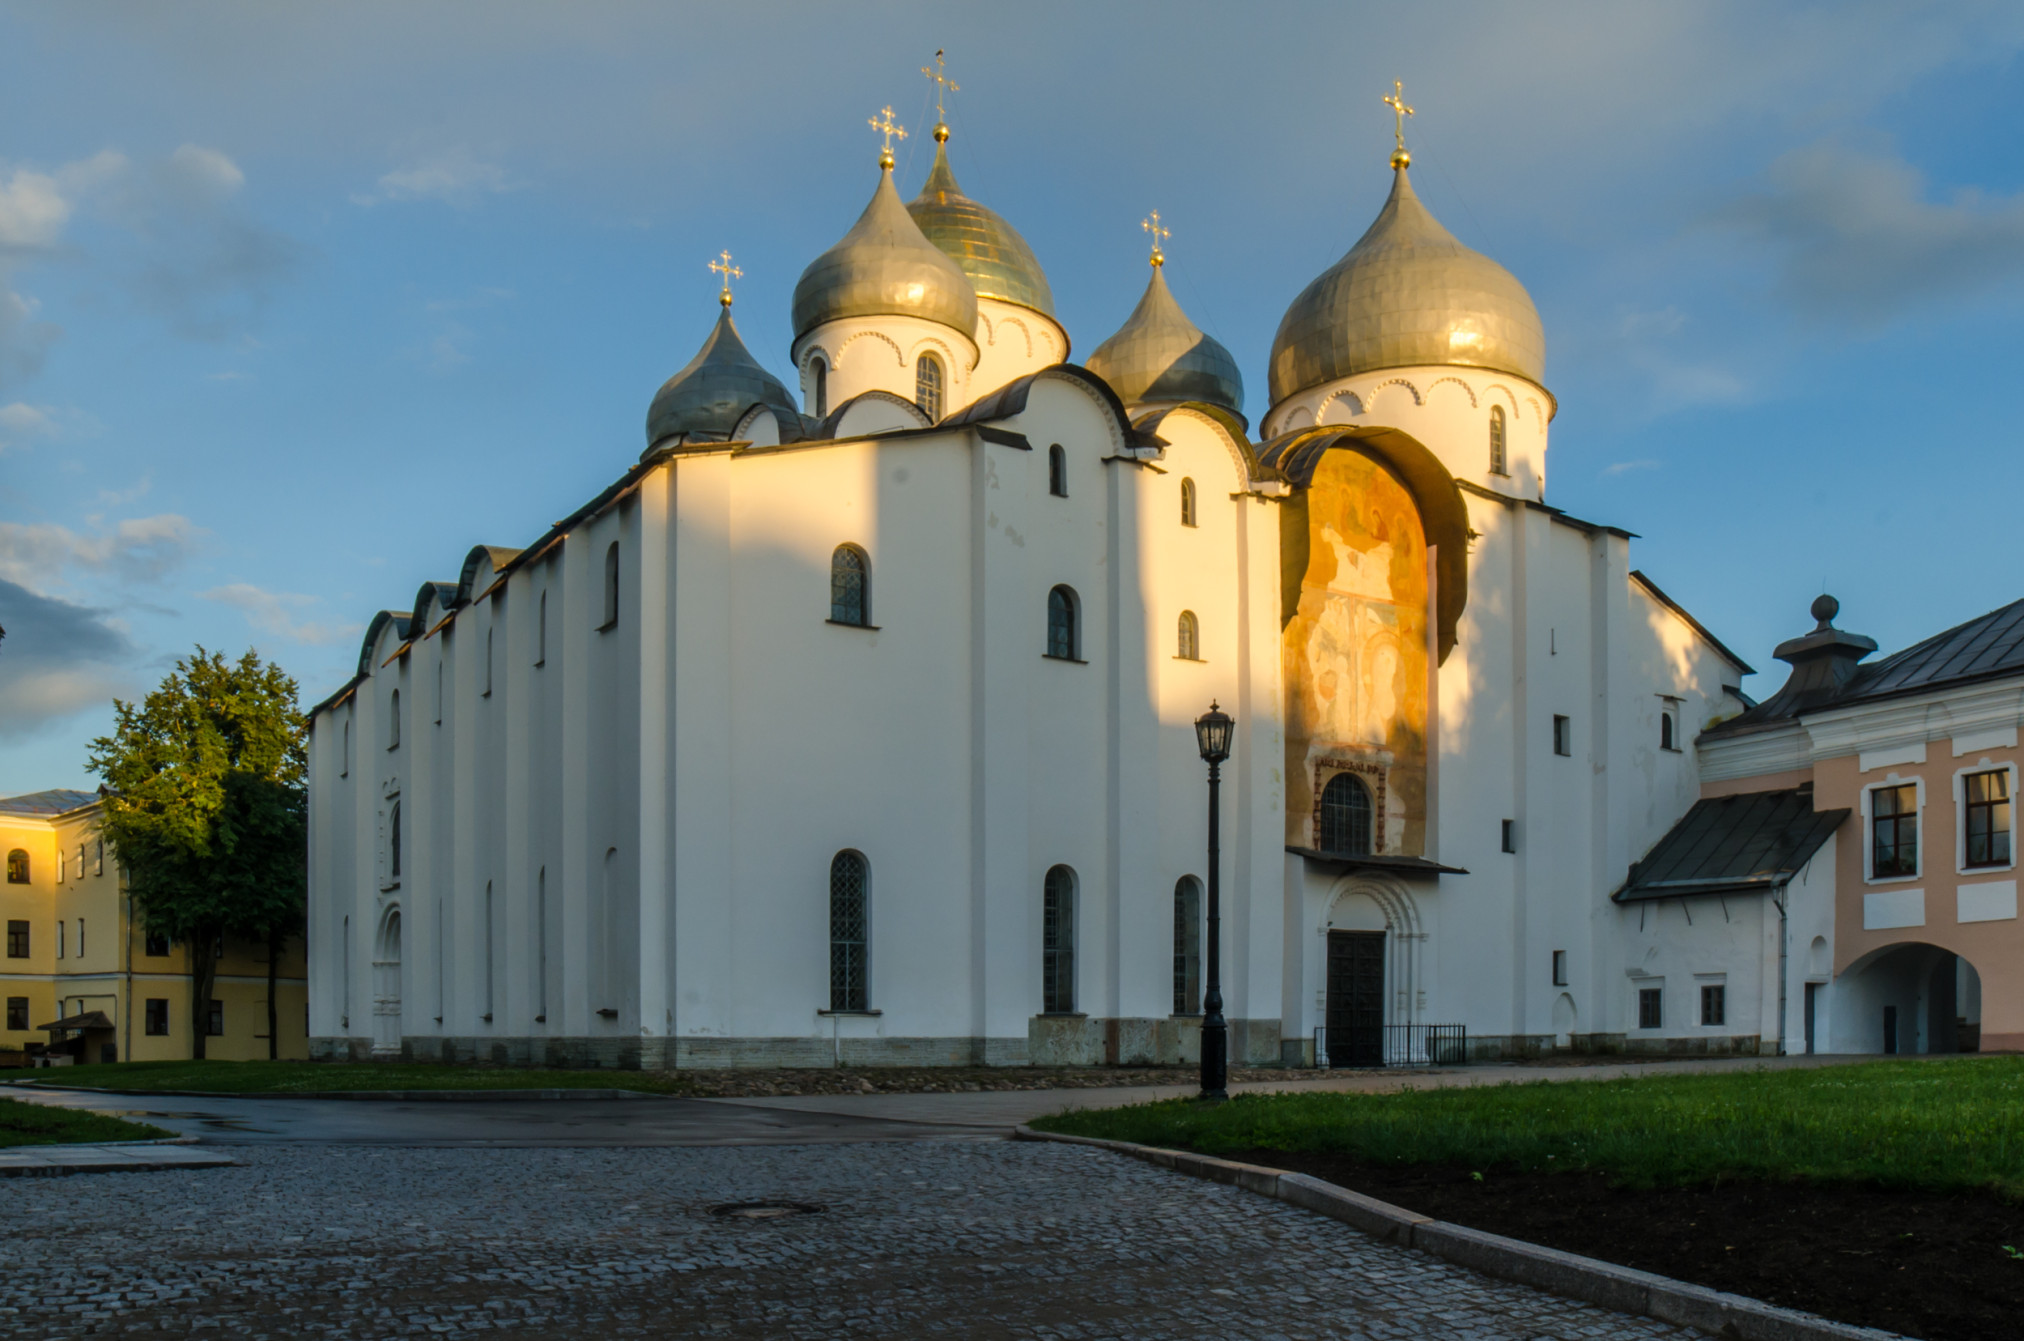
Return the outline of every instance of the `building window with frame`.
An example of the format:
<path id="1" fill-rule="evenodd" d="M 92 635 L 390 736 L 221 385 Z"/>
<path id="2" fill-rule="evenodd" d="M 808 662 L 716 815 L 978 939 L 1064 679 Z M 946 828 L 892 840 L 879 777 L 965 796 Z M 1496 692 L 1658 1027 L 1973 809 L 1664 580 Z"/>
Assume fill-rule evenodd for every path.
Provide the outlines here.
<path id="1" fill-rule="evenodd" d="M 1321 797 L 1318 835 L 1320 851 L 1348 855 L 1367 855 L 1372 851 L 1373 807 L 1370 792 L 1362 780 L 1351 773 L 1343 772 L 1332 777 L 1325 786 Z"/>
<path id="2" fill-rule="evenodd" d="M 169 1032 L 169 1003 L 167 999 L 159 998 L 150 998 L 145 1000 L 145 1033 L 150 1036 L 166 1036 Z"/>
<path id="3" fill-rule="evenodd" d="M 537 633 L 535 655 L 533 665 L 537 668 L 545 666 L 546 655 L 547 613 L 547 591 L 543 590 L 539 595 L 537 610 Z M 440 721 L 440 710 L 437 719 Z"/>
<path id="4" fill-rule="evenodd" d="M 8 920 L 6 928 L 8 958 L 25 959 L 31 956 L 30 922 L 26 920 Z"/>
<path id="5" fill-rule="evenodd" d="M 1553 750 L 1556 755 L 1570 757 L 1572 753 L 1571 734 L 1571 718 L 1563 715 L 1553 715 Z"/>
<path id="6" fill-rule="evenodd" d="M 1046 656 L 1053 659 L 1079 660 L 1080 641 L 1079 634 L 1079 600 L 1072 589 L 1064 585 L 1054 587 L 1049 594 Z"/>
<path id="7" fill-rule="evenodd" d="M 400 725 L 400 691 L 396 689 L 391 692 L 389 699 L 388 734 L 387 750 L 391 751 L 399 748 L 401 738 Z"/>
<path id="8" fill-rule="evenodd" d="M 1871 878 L 1878 879 L 1910 877 L 1918 873 L 1917 812 L 1917 785 L 1912 783 L 1878 786 L 1871 790 Z"/>
<path id="9" fill-rule="evenodd" d="M 2006 866 L 2011 863 L 2011 816 L 2007 768 L 1967 775 L 1963 780 L 1965 826 L 1964 865 L 1969 867 Z"/>
<path id="10" fill-rule="evenodd" d="M 55 924 L 56 934 L 56 958 L 61 961 L 67 957 L 67 941 L 66 937 L 67 927 L 66 920 L 58 919 Z"/>
<path id="11" fill-rule="evenodd" d="M 599 630 L 609 629 L 617 625 L 619 617 L 620 552 L 618 541 L 613 541 L 607 548 L 604 565 L 603 621 Z"/>
<path id="12" fill-rule="evenodd" d="M 1199 624 L 1193 611 L 1183 611 L 1178 619 L 1177 658 L 1195 661 L 1201 660 Z"/>
<path id="13" fill-rule="evenodd" d="M 1068 497 L 1068 490 L 1065 449 L 1059 444 L 1054 444 L 1048 448 L 1049 493 L 1058 497 Z"/>
<path id="14" fill-rule="evenodd" d="M 1669 703 L 1662 705 L 1660 720 L 1660 747 L 1663 751 L 1680 752 L 1677 712 L 1677 708 Z"/>
<path id="15" fill-rule="evenodd" d="M 1184 478 L 1181 482 L 1181 521 L 1183 526 L 1194 527 L 1198 525 L 1197 514 L 1197 492 L 1195 482 L 1190 478 Z"/>
<path id="16" fill-rule="evenodd" d="M 1507 463 L 1505 414 L 1502 406 L 1492 405 L 1489 415 L 1489 473 L 1501 476 L 1508 475 Z"/>
<path id="17" fill-rule="evenodd" d="M 828 416 L 827 363 L 822 357 L 816 356 L 810 362 L 811 394 L 811 402 L 813 406 L 813 417 L 819 420 Z"/>
<path id="18" fill-rule="evenodd" d="M 437 661 L 435 667 L 435 678 L 433 717 L 434 724 L 441 726 L 443 718 L 443 692 L 445 671 L 441 648 L 439 648 Z"/>
<path id="19" fill-rule="evenodd" d="M 942 365 L 936 357 L 930 354 L 923 354 L 917 359 L 916 368 L 917 392 L 916 401 L 932 423 L 939 421 L 943 417 L 945 381 Z"/>
<path id="20" fill-rule="evenodd" d="M 347 718 L 341 725 L 341 747 L 339 777 L 348 777 L 350 769 L 351 753 L 351 721 Z"/>
<path id="21" fill-rule="evenodd" d="M 837 1012 L 864 1012 L 869 1010 L 868 937 L 868 861 L 858 852 L 846 850 L 833 857 L 830 872 L 830 1010 Z"/>
<path id="22" fill-rule="evenodd" d="M 168 935 L 158 932 L 147 932 L 144 939 L 144 957 L 167 957 L 171 952 L 171 943 Z"/>
<path id="23" fill-rule="evenodd" d="M 224 1012 L 224 1004 L 221 1000 L 213 998 L 208 1003 L 205 1026 L 206 1035 L 212 1037 L 221 1037 L 225 1035 Z"/>
<path id="24" fill-rule="evenodd" d="M 1201 1013 L 1202 903 L 1202 883 L 1193 876 L 1184 876 L 1177 882 L 1174 893 L 1173 1014 L 1190 1015 Z"/>
<path id="25" fill-rule="evenodd" d="M 101 838 L 94 840 L 94 876 L 104 876 L 105 841 Z"/>
<path id="26" fill-rule="evenodd" d="M 27 884 L 31 882 L 31 867 L 29 854 L 25 849 L 17 848 L 9 851 L 6 862 L 6 881 L 10 884 Z"/>
<path id="27" fill-rule="evenodd" d="M 1700 1004 L 1701 1016 L 1700 1023 L 1704 1026 L 1720 1026 L 1726 1024 L 1726 990 L 1723 984 L 1703 984 L 1700 988 Z"/>
<path id="28" fill-rule="evenodd" d="M 11 1031 L 25 1031 L 31 1028 L 29 1021 L 29 999 L 25 997 L 9 997 L 6 1001 L 6 1028 Z"/>
<path id="29" fill-rule="evenodd" d="M 486 631 L 486 639 L 483 672 L 483 684 L 481 696 L 489 698 L 493 692 L 493 673 L 494 629 L 488 627 Z"/>
<path id="30" fill-rule="evenodd" d="M 389 866 L 390 888 L 398 886 L 401 878 L 402 852 L 402 825 L 401 802 L 397 799 L 392 802 L 389 814 Z"/>
<path id="31" fill-rule="evenodd" d="M 1043 891 L 1043 1013 L 1060 1014 L 1075 1012 L 1075 875 L 1068 866 L 1058 865 L 1046 872 Z"/>
<path id="32" fill-rule="evenodd" d="M 869 627 L 868 591 L 869 585 L 869 564 L 866 554 L 854 545 L 845 544 L 837 547 L 832 556 L 830 622 L 863 627 Z"/>
<path id="33" fill-rule="evenodd" d="M 80 958 L 85 956 L 86 934 L 86 919 L 79 917 L 78 922 L 78 932 L 76 944 L 76 955 Z"/>
<path id="34" fill-rule="evenodd" d="M 1662 995 L 1662 987 L 1645 987 L 1638 990 L 1638 1029 L 1657 1029 L 1663 1026 Z"/>
<path id="35" fill-rule="evenodd" d="M 1553 950 L 1552 955 L 1552 984 L 1556 986 L 1568 986 L 1567 950 Z"/>

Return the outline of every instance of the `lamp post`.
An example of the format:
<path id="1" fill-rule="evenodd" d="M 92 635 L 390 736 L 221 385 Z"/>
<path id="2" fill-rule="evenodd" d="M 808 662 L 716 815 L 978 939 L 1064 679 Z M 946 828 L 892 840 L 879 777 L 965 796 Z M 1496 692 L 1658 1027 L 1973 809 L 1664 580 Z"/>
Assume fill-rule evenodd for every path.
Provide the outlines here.
<path id="1" fill-rule="evenodd" d="M 1213 702 L 1210 711 L 1195 722 L 1200 755 L 1209 765 L 1207 961 L 1200 1054 L 1201 1068 L 1201 1098 L 1218 1102 L 1227 1098 L 1227 1030 L 1220 987 L 1220 910 L 1219 765 L 1228 758 L 1234 721 Z"/>

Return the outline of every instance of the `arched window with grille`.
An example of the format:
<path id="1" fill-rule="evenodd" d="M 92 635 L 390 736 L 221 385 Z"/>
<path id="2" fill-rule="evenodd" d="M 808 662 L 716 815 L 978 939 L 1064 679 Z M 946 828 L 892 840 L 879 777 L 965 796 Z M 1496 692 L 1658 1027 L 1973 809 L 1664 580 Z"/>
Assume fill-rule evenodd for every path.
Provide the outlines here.
<path id="1" fill-rule="evenodd" d="M 1319 846 L 1322 851 L 1348 855 L 1368 855 L 1372 850 L 1373 808 L 1369 791 L 1360 778 L 1345 772 L 1332 777 L 1324 788 L 1321 800 Z"/>
<path id="2" fill-rule="evenodd" d="M 31 880 L 30 854 L 24 849 L 17 848 L 9 851 L 6 862 L 6 879 L 8 884 L 28 884 Z"/>
<path id="3" fill-rule="evenodd" d="M 940 361 L 932 354 L 922 354 L 916 361 L 917 386 L 916 402 L 931 421 L 940 421 L 944 411 L 944 373 Z"/>
<path id="4" fill-rule="evenodd" d="M 818 419 L 824 418 L 828 415 L 827 368 L 826 362 L 819 354 L 810 362 L 811 401 L 813 408 L 813 416 Z"/>
<path id="5" fill-rule="evenodd" d="M 1190 478 L 1184 478 L 1181 482 L 1181 521 L 1184 526 L 1193 527 L 1197 525 L 1197 494 L 1195 482 Z"/>
<path id="6" fill-rule="evenodd" d="M 1049 467 L 1049 493 L 1055 496 L 1066 497 L 1068 492 L 1065 449 L 1059 444 L 1050 445 L 1048 457 Z"/>
<path id="7" fill-rule="evenodd" d="M 619 616 L 620 555 L 618 542 L 614 541 L 609 546 L 605 555 L 604 580 L 603 621 L 601 628 L 611 628 L 617 624 Z"/>
<path id="8" fill-rule="evenodd" d="M 1176 1015 L 1201 1013 L 1202 891 L 1201 882 L 1192 876 L 1184 876 L 1177 882 L 1174 893 L 1173 1011 Z"/>
<path id="9" fill-rule="evenodd" d="M 1199 625 L 1196 615 L 1191 611 L 1182 611 L 1178 621 L 1177 655 L 1178 659 L 1201 660 Z"/>
<path id="10" fill-rule="evenodd" d="M 830 622 L 859 626 L 869 626 L 869 564 L 865 553 L 852 544 L 838 546 L 832 557 Z"/>
<path id="11" fill-rule="evenodd" d="M 1076 881 L 1074 872 L 1068 866 L 1055 866 L 1046 873 L 1043 892 L 1043 1013 L 1068 1013 L 1075 1011 L 1075 921 Z"/>
<path id="12" fill-rule="evenodd" d="M 1501 406 L 1493 405 L 1490 410 L 1489 437 L 1490 472 L 1497 475 L 1507 475 L 1506 424 L 1504 411 Z"/>
<path id="13" fill-rule="evenodd" d="M 869 1011 L 868 934 L 868 863 L 861 853 L 845 850 L 833 857 L 830 873 L 830 1009 L 834 1011 Z"/>
<path id="14" fill-rule="evenodd" d="M 1066 586 L 1055 586 L 1048 597 L 1047 656 L 1056 659 L 1076 660 L 1079 656 L 1079 601 L 1073 590 Z"/>

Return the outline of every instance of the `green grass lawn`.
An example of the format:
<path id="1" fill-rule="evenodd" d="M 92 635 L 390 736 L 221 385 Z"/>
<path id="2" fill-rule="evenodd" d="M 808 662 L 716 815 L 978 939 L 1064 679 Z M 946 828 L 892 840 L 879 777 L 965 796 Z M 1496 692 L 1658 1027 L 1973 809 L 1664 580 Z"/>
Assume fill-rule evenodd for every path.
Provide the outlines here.
<path id="1" fill-rule="evenodd" d="M 305 1093 L 370 1090 L 623 1089 L 659 1093 L 684 1093 L 685 1081 L 665 1073 L 607 1070 L 543 1070 L 435 1065 L 419 1063 L 322 1063 L 275 1061 L 174 1061 L 82 1066 L 19 1074 L 19 1079 L 32 1079 L 58 1085 L 138 1092 L 177 1090 L 224 1093 Z"/>
<path id="2" fill-rule="evenodd" d="M 1632 1188 L 1701 1184 L 1727 1179 L 1804 1179 L 1938 1190 L 1985 1187 L 2024 1201 L 2024 1057 L 1870 1063 L 1817 1069 L 1533 1083 L 1384 1094 L 1250 1094 L 1213 1107 L 1181 1099 L 1112 1110 L 1073 1112 L 1033 1123 L 1038 1129 L 1217 1154 L 1246 1150 L 1323 1151 L 1378 1165 L 1437 1164 L 1482 1171 L 1590 1171 Z"/>
<path id="3" fill-rule="evenodd" d="M 0 1099 L 0 1147 L 91 1142 L 141 1141 L 172 1137 L 174 1133 L 149 1125 L 130 1122 L 100 1114 Z"/>

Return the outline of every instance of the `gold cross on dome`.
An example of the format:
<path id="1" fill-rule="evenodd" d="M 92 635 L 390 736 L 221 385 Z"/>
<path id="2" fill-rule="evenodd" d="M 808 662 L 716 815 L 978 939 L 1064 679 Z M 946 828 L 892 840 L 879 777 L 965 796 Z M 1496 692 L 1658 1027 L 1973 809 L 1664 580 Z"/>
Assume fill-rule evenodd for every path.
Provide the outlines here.
<path id="1" fill-rule="evenodd" d="M 1403 127 L 1404 119 L 1415 114 L 1414 108 L 1406 104 L 1403 98 L 1402 81 L 1395 79 L 1394 94 L 1385 96 L 1383 101 L 1395 111 L 1395 151 L 1393 157 L 1393 167 L 1404 167 L 1410 162 L 1410 156 L 1406 150 L 1403 139 Z"/>
<path id="2" fill-rule="evenodd" d="M 960 85 L 947 78 L 944 71 L 944 51 L 939 49 L 935 56 L 935 64 L 933 68 L 925 66 L 921 67 L 921 73 L 936 85 L 936 107 L 938 128 L 944 121 L 944 93 L 960 91 Z"/>
<path id="3" fill-rule="evenodd" d="M 884 140 L 880 161 L 881 167 L 888 168 L 893 167 L 892 142 L 895 137 L 904 140 L 908 132 L 893 119 L 893 109 L 889 105 L 882 109 L 881 115 L 869 119 L 868 123 L 875 131 L 883 134 Z"/>
<path id="4" fill-rule="evenodd" d="M 1155 209 L 1146 220 L 1142 220 L 1142 229 L 1152 235 L 1153 243 L 1151 255 L 1151 264 L 1155 267 L 1161 267 L 1165 261 L 1161 242 L 1171 235 L 1171 230 L 1162 226 L 1160 213 Z"/>
<path id="5" fill-rule="evenodd" d="M 734 278 L 742 278 L 743 270 L 733 265 L 731 253 L 724 251 L 720 253 L 720 259 L 711 261 L 707 269 L 722 276 L 722 290 L 719 301 L 728 308 L 732 303 L 732 295 L 729 282 Z"/>

